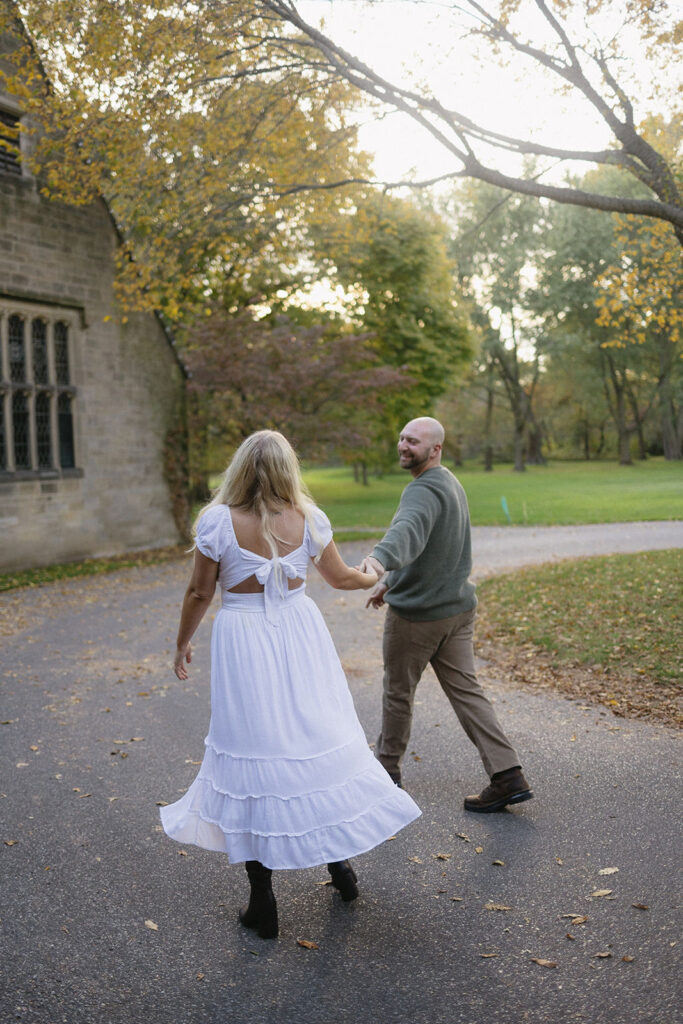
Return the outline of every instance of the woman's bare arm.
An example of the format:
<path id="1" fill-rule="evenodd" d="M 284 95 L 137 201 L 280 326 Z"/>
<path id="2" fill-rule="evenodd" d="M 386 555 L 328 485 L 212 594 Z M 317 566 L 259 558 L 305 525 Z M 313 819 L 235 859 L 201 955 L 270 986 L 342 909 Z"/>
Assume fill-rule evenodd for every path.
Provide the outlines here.
<path id="1" fill-rule="evenodd" d="M 330 541 L 324 550 L 320 560 L 314 563 L 324 580 L 335 589 L 349 590 L 358 589 L 370 589 L 379 581 L 375 572 L 365 573 L 349 566 L 343 561 L 334 541 Z"/>
<path id="2" fill-rule="evenodd" d="M 179 679 L 188 679 L 188 674 L 184 662 L 190 663 L 192 658 L 191 640 L 213 598 L 218 574 L 218 563 L 203 555 L 199 550 L 195 550 L 193 572 L 183 602 L 177 640 L 176 654 L 174 660 L 174 671 Z"/>

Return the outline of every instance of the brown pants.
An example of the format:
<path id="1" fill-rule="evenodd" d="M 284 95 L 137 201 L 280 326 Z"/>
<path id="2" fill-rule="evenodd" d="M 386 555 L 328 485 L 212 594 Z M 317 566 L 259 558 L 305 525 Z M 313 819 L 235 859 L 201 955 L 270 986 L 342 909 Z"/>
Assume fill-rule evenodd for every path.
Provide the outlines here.
<path id="1" fill-rule="evenodd" d="M 408 621 L 387 607 L 383 641 L 384 676 L 382 728 L 376 747 L 377 758 L 388 771 L 397 772 L 409 740 L 415 690 L 425 668 L 430 663 L 466 734 L 477 748 L 488 776 L 520 764 L 518 756 L 503 732 L 490 702 L 476 679 L 473 648 L 475 610 L 438 620 L 423 622 Z"/>

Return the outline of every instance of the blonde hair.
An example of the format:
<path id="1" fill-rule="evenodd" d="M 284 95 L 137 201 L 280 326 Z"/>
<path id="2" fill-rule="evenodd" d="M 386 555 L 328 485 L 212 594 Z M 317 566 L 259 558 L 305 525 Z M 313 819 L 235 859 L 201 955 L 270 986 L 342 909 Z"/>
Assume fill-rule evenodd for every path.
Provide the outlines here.
<path id="1" fill-rule="evenodd" d="M 285 506 L 293 507 L 303 514 L 311 535 L 319 549 L 316 562 L 322 552 L 322 540 L 314 522 L 313 513 L 315 506 L 308 490 L 302 479 L 297 455 L 284 435 L 274 430 L 260 430 L 245 439 L 234 454 L 212 499 L 199 513 L 193 525 L 194 534 L 199 520 L 207 509 L 222 504 L 242 509 L 259 517 L 264 538 L 269 546 L 276 566 L 279 560 L 278 543 L 291 547 L 295 546 L 276 535 L 273 519 Z"/>

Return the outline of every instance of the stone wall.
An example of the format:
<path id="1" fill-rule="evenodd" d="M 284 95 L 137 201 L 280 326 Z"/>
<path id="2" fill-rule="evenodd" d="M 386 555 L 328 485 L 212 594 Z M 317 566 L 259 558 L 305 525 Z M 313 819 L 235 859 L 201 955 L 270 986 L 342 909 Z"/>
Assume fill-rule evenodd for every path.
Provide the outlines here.
<path id="1" fill-rule="evenodd" d="M 75 456 L 75 469 L 35 468 L 35 439 L 33 469 L 20 471 L 9 462 L 0 475 L 0 569 L 37 566 L 65 560 L 167 545 L 179 540 L 163 469 L 163 440 L 181 412 L 184 393 L 184 374 L 167 335 L 154 315 L 132 315 L 124 325 L 115 321 L 113 288 L 116 233 L 104 202 L 75 208 L 42 199 L 32 178 L 0 174 L 0 331 L 4 331 L 5 366 L 0 375 L 5 391 L 5 412 L 8 417 L 7 329 L 10 317 L 58 319 L 68 324 Z"/>

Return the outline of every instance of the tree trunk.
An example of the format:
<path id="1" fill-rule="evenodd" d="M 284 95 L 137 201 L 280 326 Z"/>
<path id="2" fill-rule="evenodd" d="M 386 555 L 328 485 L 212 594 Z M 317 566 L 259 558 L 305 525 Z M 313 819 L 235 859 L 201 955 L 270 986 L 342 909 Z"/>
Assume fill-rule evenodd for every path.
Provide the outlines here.
<path id="1" fill-rule="evenodd" d="M 526 460 L 528 464 L 537 465 L 545 465 L 547 461 L 542 451 L 543 437 L 543 429 L 532 417 L 532 422 L 527 435 L 527 453 Z"/>
<path id="2" fill-rule="evenodd" d="M 588 419 L 586 416 L 582 422 L 582 426 L 584 457 L 586 461 L 590 461 L 590 435 Z"/>
<path id="3" fill-rule="evenodd" d="M 367 464 L 365 460 L 362 460 L 360 465 L 361 469 L 361 473 L 362 483 L 364 487 L 369 485 L 367 468 Z"/>
<path id="4" fill-rule="evenodd" d="M 636 396 L 631 386 L 627 384 L 626 389 L 626 393 L 633 416 L 635 428 L 638 438 L 639 460 L 647 460 L 647 449 L 645 440 L 643 427 L 645 418 L 645 415 L 641 415 Z"/>
<path id="5" fill-rule="evenodd" d="M 514 431 L 514 471 L 518 472 L 522 472 L 526 470 L 524 459 L 525 421 L 516 417 Z"/>
<path id="6" fill-rule="evenodd" d="M 609 350 L 602 350 L 603 358 L 603 382 L 608 403 L 617 432 L 619 461 L 620 465 L 633 465 L 630 450 L 630 437 L 633 430 L 628 427 L 626 419 L 626 406 L 625 383 L 623 377 L 620 373 Z M 605 363 L 609 371 L 609 378 L 604 372 Z M 610 394 L 610 382 L 612 389 L 613 394 Z"/>
<path id="7" fill-rule="evenodd" d="M 484 470 L 490 473 L 493 469 L 493 447 L 491 441 L 491 434 L 494 403 L 494 396 L 493 379 L 494 365 L 491 359 L 488 364 L 487 373 L 487 398 L 484 435 L 485 439 L 484 452 Z"/>
<path id="8" fill-rule="evenodd" d="M 660 344 L 659 350 L 660 378 L 658 389 L 661 431 L 664 457 L 668 460 L 680 460 L 683 456 L 683 432 L 681 428 L 681 421 L 683 417 L 680 412 L 677 421 L 671 377 L 671 365 L 670 352 Z"/>

